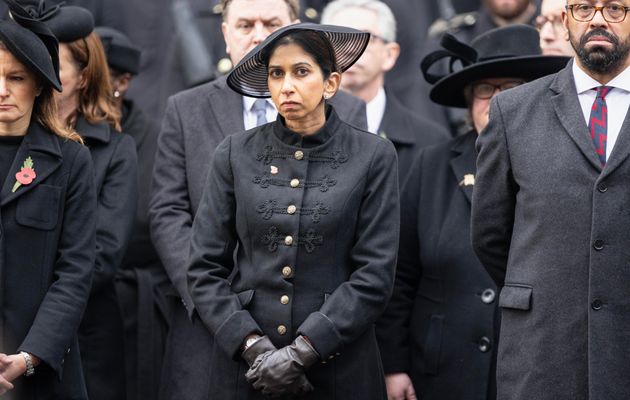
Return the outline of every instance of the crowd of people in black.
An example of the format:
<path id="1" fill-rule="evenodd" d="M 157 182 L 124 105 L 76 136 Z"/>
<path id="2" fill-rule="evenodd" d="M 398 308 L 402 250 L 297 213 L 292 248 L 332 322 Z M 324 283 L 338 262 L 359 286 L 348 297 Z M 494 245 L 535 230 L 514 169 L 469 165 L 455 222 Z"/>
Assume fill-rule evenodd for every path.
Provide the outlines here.
<path id="1" fill-rule="evenodd" d="M 630 397 L 628 337 L 630 329 L 628 208 L 630 168 L 630 24 L 628 0 L 154 0 L 2 0 L 0 28 L 0 397 L 12 400 L 187 400 L 232 399 L 621 400 Z"/>

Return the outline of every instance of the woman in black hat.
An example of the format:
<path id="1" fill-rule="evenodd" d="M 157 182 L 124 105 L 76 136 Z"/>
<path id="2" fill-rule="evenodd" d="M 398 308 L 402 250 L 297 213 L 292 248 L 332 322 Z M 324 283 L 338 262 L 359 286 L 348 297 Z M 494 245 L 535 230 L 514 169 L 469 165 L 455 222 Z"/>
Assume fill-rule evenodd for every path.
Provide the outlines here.
<path id="1" fill-rule="evenodd" d="M 116 287 L 123 317 L 125 337 L 125 354 L 127 393 L 127 400 L 156 399 L 161 370 L 165 342 L 168 329 L 169 313 L 168 301 L 165 296 L 171 285 L 150 238 L 148 218 L 148 205 L 151 188 L 151 179 L 145 179 L 151 176 L 156 152 L 159 127 L 131 100 L 124 97 L 134 76 L 139 72 L 141 53 L 123 33 L 108 27 L 97 27 L 95 30 L 103 43 L 109 67 L 115 105 L 121 114 L 122 131 L 134 138 L 138 159 L 138 205 L 134 221 L 134 226 L 128 249 L 116 276 Z"/>
<path id="2" fill-rule="evenodd" d="M 103 47 L 95 31 L 93 18 L 89 11 L 79 7 L 61 6 L 51 10 L 40 11 L 40 17 L 60 41 L 60 75 L 64 90 L 56 96 L 60 117 L 83 137 L 91 153 L 94 164 L 97 201 L 96 260 L 91 294 L 79 332 L 82 362 L 90 400 L 125 399 L 123 329 L 121 316 L 114 285 L 114 276 L 124 256 L 131 234 L 136 206 L 138 172 L 134 138 L 120 133 L 120 114 L 114 105 L 112 88 Z"/>
<path id="3" fill-rule="evenodd" d="M 295 398 L 305 394 L 309 399 L 385 399 L 385 389 L 373 324 L 387 303 L 393 279 L 399 220 L 396 154 L 391 142 L 343 123 L 326 100 L 336 93 L 342 73 L 358 59 L 367 45 L 369 34 L 347 28 L 310 24 L 296 24 L 277 30 L 245 57 L 227 78 L 231 88 L 242 94 L 262 98 L 271 97 L 279 112 L 277 121 L 228 137 L 216 150 L 205 191 L 194 221 L 188 275 L 189 287 L 198 315 L 215 337 L 210 375 L 208 399 L 263 399 L 267 396 Z"/>
<path id="4" fill-rule="evenodd" d="M 444 48 L 426 56 L 422 65 L 425 78 L 434 85 L 430 94 L 432 100 L 441 105 L 467 108 L 472 127 L 468 133 L 444 144 L 420 150 L 401 190 L 401 237 L 394 292 L 386 311 L 377 324 L 377 332 L 386 375 L 388 394 L 391 399 L 460 400 L 495 398 L 494 366 L 496 354 L 496 333 L 499 327 L 498 296 L 495 285 L 475 255 L 470 242 L 470 203 L 475 182 L 476 160 L 475 140 L 487 124 L 490 100 L 497 93 L 562 69 L 569 59 L 565 57 L 546 57 L 541 55 L 538 34 L 534 28 L 522 24 L 492 30 L 478 37 L 469 46 L 448 35 L 441 41 Z M 460 63 L 465 67 L 444 77 L 433 76 L 429 71 L 432 64 L 446 57 L 451 67 Z"/>
<path id="5" fill-rule="evenodd" d="M 0 21 L 0 288 L 0 395 L 8 392 L 8 398 L 16 400 L 35 399 L 87 399 L 78 350 L 77 330 L 88 298 L 95 254 L 96 196 L 93 183 L 93 166 L 88 150 L 80 144 L 82 139 L 58 119 L 52 90 L 61 90 L 56 62 L 58 43 L 49 30 L 13 2 L 8 2 L 14 20 Z"/>

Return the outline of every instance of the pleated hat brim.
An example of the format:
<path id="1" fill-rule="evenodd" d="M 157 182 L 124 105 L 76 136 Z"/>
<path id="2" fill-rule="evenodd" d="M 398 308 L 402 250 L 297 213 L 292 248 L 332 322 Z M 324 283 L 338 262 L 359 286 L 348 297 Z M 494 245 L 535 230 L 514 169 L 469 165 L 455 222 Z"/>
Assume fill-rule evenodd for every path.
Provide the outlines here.
<path id="1" fill-rule="evenodd" d="M 268 79 L 267 67 L 263 58 L 263 50 L 284 36 L 293 32 L 307 30 L 320 32 L 326 36 L 332 45 L 339 71 L 344 72 L 358 60 L 365 50 L 370 40 L 370 33 L 340 26 L 309 23 L 301 23 L 286 26 L 274 32 L 246 55 L 230 73 L 227 78 L 227 83 L 234 91 L 245 96 L 260 98 L 266 98 L 271 97 L 268 86 L 267 77 Z"/>

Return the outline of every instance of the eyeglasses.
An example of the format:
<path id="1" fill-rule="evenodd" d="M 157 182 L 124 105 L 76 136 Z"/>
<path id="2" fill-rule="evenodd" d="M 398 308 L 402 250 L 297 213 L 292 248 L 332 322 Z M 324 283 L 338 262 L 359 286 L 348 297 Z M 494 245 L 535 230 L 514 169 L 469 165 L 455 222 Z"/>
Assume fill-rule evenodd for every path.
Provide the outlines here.
<path id="1" fill-rule="evenodd" d="M 382 36 L 375 34 L 369 31 L 366 30 L 362 32 L 369 33 L 370 35 L 370 42 L 374 42 L 375 40 L 379 40 L 386 44 L 391 42 L 387 39 Z"/>
<path id="2" fill-rule="evenodd" d="M 547 16 L 539 15 L 535 21 L 536 28 L 539 32 L 544 28 L 547 23 L 550 23 L 555 33 L 560 33 L 563 31 L 564 27 L 562 23 L 561 17 L 557 15 Z"/>
<path id="3" fill-rule="evenodd" d="M 472 93 L 475 98 L 482 99 L 488 99 L 492 98 L 497 89 L 500 91 L 504 91 L 521 85 L 526 82 L 519 80 L 511 81 L 505 82 L 499 85 L 495 85 L 485 82 L 474 83 L 472 86 Z"/>
<path id="4" fill-rule="evenodd" d="M 627 13 L 630 8 L 622 5 L 613 3 L 614 4 L 608 4 L 604 6 L 595 6 L 587 4 L 579 4 L 565 5 L 566 9 L 571 11 L 571 15 L 576 21 L 583 22 L 590 22 L 594 17 L 597 11 L 600 11 L 605 21 L 611 23 L 618 23 L 624 21 Z"/>

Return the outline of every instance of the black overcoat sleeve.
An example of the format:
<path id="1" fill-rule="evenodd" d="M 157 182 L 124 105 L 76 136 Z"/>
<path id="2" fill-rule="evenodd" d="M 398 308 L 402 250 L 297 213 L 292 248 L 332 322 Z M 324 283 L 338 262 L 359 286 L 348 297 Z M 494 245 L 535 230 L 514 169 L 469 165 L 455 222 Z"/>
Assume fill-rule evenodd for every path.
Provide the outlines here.
<path id="1" fill-rule="evenodd" d="M 234 177 L 231 166 L 231 137 L 227 137 L 217 148 L 214 155 L 211 168 L 193 224 L 190 251 L 190 258 L 188 270 L 188 280 L 190 295 L 201 318 L 213 334 L 216 342 L 225 352 L 234 358 L 238 357 L 243 339 L 252 332 L 263 333 L 260 328 L 248 311 L 243 309 L 236 293 L 232 291 L 228 279 L 234 267 L 234 251 L 237 243 L 236 222 L 236 201 L 234 191 Z"/>
<path id="2" fill-rule="evenodd" d="M 400 226 L 397 156 L 393 144 L 389 141 L 379 141 L 372 157 L 369 168 L 366 172 L 366 183 L 358 214 L 353 246 L 348 257 L 349 261 L 355 268 L 348 280 L 338 286 L 319 310 L 310 314 L 298 329 L 298 333 L 307 336 L 323 360 L 340 351 L 346 344 L 350 343 L 367 330 L 382 313 L 391 295 L 394 278 Z"/>
<path id="3" fill-rule="evenodd" d="M 114 150 L 100 191 L 97 195 L 96 255 L 95 268 L 93 282 L 93 292 L 97 290 L 113 280 L 115 274 L 123 259 L 131 236 L 137 204 L 138 188 L 137 167 L 137 157 L 134 140 L 131 136 L 112 131 L 112 135 L 118 135 Z"/>
<path id="4" fill-rule="evenodd" d="M 94 176 L 92 160 L 88 149 L 81 146 L 73 159 L 63 161 L 71 163 L 70 173 L 67 178 L 67 189 L 65 194 L 62 223 L 53 275 L 52 284 L 48 289 L 27 335 L 18 350 L 34 354 L 60 375 L 62 370 L 64 356 L 76 337 L 78 328 L 90 291 L 95 255 L 96 192 L 94 186 Z"/>
<path id="5" fill-rule="evenodd" d="M 193 309 L 187 285 L 185 264 L 189 256 L 191 230 L 193 219 L 191 201 L 189 195 L 186 176 L 186 159 L 180 114 L 175 101 L 172 97 L 169 99 L 158 140 L 158 147 L 153 171 L 152 192 L 149 209 L 150 226 L 151 238 L 167 273 L 176 291 L 182 298 L 190 314 Z"/>
<path id="6" fill-rule="evenodd" d="M 411 315 L 422 274 L 418 228 L 420 223 L 419 216 L 419 210 L 421 199 L 420 189 L 423 169 L 424 151 L 421 151 L 414 160 L 401 190 L 401 216 L 400 241 L 393 294 L 383 315 L 377 322 L 376 328 L 377 336 L 385 373 L 408 372 L 410 368 L 411 353 L 409 344 Z"/>
<path id="7" fill-rule="evenodd" d="M 477 164 L 477 172 L 473 194 L 471 225 L 472 245 L 478 257 L 499 288 L 504 285 L 508 256 L 513 228 L 516 198 L 518 186 L 513 177 L 504 123 L 499 104 L 495 97 L 491 103 L 490 118 L 489 123 L 485 130 L 480 134 L 476 145 L 478 153 Z"/>

